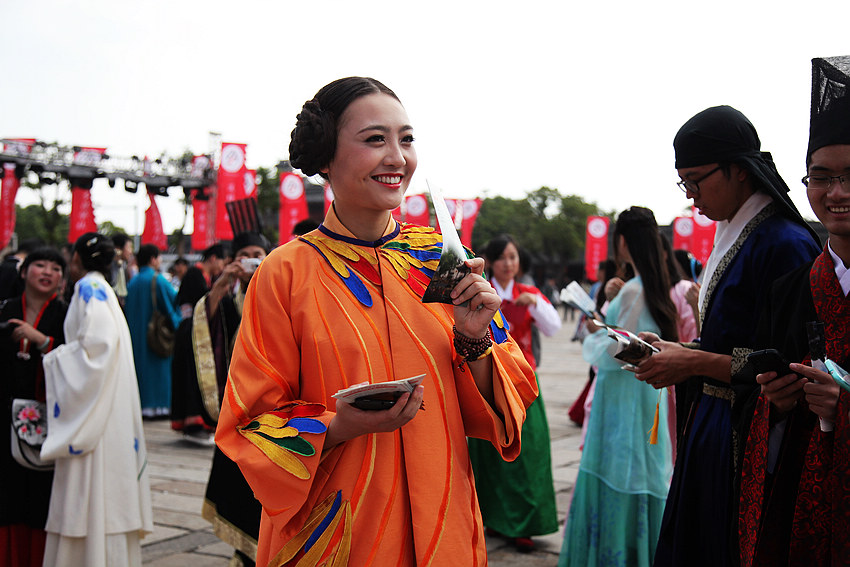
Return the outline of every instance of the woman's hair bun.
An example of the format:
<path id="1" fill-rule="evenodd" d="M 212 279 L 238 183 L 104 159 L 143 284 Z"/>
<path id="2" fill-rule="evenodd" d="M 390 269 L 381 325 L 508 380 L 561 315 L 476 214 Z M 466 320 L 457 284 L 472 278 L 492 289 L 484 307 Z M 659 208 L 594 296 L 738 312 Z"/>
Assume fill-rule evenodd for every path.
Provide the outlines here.
<path id="1" fill-rule="evenodd" d="M 297 116 L 295 128 L 291 131 L 291 139 L 289 147 L 290 162 L 293 167 L 300 170 L 307 176 L 317 175 L 331 161 L 335 152 L 336 140 L 336 122 L 330 114 L 322 109 L 317 100 L 311 99 L 304 104 L 301 111 Z"/>
<path id="2" fill-rule="evenodd" d="M 296 118 L 296 127 L 292 130 L 289 148 L 290 164 L 309 177 L 320 173 L 327 180 L 327 175 L 321 172 L 333 159 L 336 149 L 339 121 L 348 106 L 360 97 L 375 93 L 384 93 L 398 100 L 394 92 L 379 81 L 366 77 L 347 77 L 330 82 L 318 91 L 314 97 L 305 103 Z"/>

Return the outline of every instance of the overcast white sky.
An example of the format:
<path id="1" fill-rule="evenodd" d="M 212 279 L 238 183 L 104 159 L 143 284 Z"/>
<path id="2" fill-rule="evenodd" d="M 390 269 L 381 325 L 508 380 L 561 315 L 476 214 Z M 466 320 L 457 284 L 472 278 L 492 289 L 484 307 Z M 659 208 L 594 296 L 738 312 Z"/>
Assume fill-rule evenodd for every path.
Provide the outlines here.
<path id="1" fill-rule="evenodd" d="M 396 90 L 416 129 L 419 166 L 410 191 L 424 192 L 426 179 L 441 186 L 447 197 L 504 196 L 516 198 L 545 184 L 617 212 L 633 204 L 653 208 L 660 224 L 667 224 L 690 203 L 676 188 L 672 137 L 684 121 L 707 106 L 730 103 L 754 122 L 765 150 L 771 151 L 804 217 L 813 218 L 801 183 L 808 132 L 811 58 L 850 54 L 846 30 L 850 6 L 846 0 L 793 2 L 735 0 L 566 2 L 432 0 L 427 2 L 327 0 L 291 1 L 101 0 L 0 0 L 0 137 L 33 137 L 66 145 L 105 146 L 115 156 L 209 151 L 209 131 L 221 132 L 224 141 L 248 143 L 248 166 L 272 166 L 287 156 L 289 134 L 300 106 L 328 81 L 347 75 L 373 76 Z M 93 197 L 98 223 L 108 219 L 132 232 L 141 232 L 147 197 L 107 188 L 104 182 L 95 186 Z M 177 192 L 160 205 L 167 233 L 183 222 Z"/>

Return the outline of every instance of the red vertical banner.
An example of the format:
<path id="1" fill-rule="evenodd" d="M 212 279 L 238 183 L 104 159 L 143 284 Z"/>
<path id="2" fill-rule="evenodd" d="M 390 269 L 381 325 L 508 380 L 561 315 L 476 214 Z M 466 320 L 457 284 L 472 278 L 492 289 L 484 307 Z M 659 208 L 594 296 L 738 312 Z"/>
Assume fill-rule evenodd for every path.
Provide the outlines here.
<path id="1" fill-rule="evenodd" d="M 472 237 L 474 226 L 481 204 L 481 199 L 469 199 L 462 201 L 463 213 L 461 232 L 461 242 L 470 249 L 472 245 Z"/>
<path id="2" fill-rule="evenodd" d="M 458 218 L 457 215 L 460 214 L 462 215 L 462 207 L 459 209 L 457 205 L 457 201 L 454 199 L 445 199 L 446 206 L 449 213 L 456 225 L 457 225 Z"/>
<path id="3" fill-rule="evenodd" d="M 606 217 L 598 216 L 588 216 L 587 220 L 586 229 L 585 262 L 585 270 L 586 276 L 589 281 L 595 281 L 599 263 L 605 260 L 608 255 L 608 235 L 610 219 Z"/>
<path id="4" fill-rule="evenodd" d="M 197 191 L 192 199 L 193 215 L 193 231 L 191 239 L 191 247 L 195 250 L 203 250 L 210 245 L 207 240 L 207 212 L 209 201 L 196 198 Z"/>
<path id="5" fill-rule="evenodd" d="M 210 206 L 214 190 L 213 186 L 193 190 L 191 194 L 191 200 L 193 211 L 193 232 L 191 238 L 191 247 L 195 250 L 203 250 L 215 243 L 214 232 L 214 219 L 211 215 L 215 208 Z M 198 155 L 193 157 L 192 166 L 192 176 L 202 180 L 207 179 L 207 172 L 212 166 L 209 156 L 205 155 Z"/>
<path id="6" fill-rule="evenodd" d="M 230 225 L 225 203 L 240 199 L 244 197 L 246 165 L 246 144 L 230 143 L 222 143 L 221 154 L 221 159 L 218 176 L 217 190 L 215 200 L 216 217 L 215 226 L 215 237 L 222 240 L 231 240 L 234 236 Z"/>
<path id="7" fill-rule="evenodd" d="M 2 182 L 0 189 L 0 250 L 8 245 L 15 228 L 16 218 L 15 199 L 20 185 L 20 180 L 16 175 L 16 163 L 4 163 Z M 11 139 L 4 144 L 4 153 L 25 156 L 29 154 L 36 139 Z"/>
<path id="8" fill-rule="evenodd" d="M 323 190 L 324 200 L 324 214 L 326 215 L 331 206 L 334 198 L 333 191 L 329 183 L 326 182 L 324 186 L 324 192 Z"/>
<path id="9" fill-rule="evenodd" d="M 69 228 L 68 241 L 73 244 L 79 237 L 88 232 L 97 232 L 97 225 L 95 220 L 90 190 L 78 187 L 72 187 L 72 210 L 69 222 Z"/>
<path id="10" fill-rule="evenodd" d="M 280 182 L 279 236 L 279 245 L 294 239 L 292 232 L 295 225 L 309 216 L 303 179 L 297 174 L 290 172 L 281 173 Z"/>
<path id="11" fill-rule="evenodd" d="M 167 238 L 164 232 L 162 224 L 161 216 L 156 203 L 155 196 L 152 192 L 148 192 L 148 196 L 150 204 L 145 213 L 145 224 L 141 240 L 141 244 L 153 244 L 161 250 L 167 249 Z"/>
<path id="12" fill-rule="evenodd" d="M 694 206 L 693 211 L 693 225 L 692 246 L 691 251 L 699 262 L 705 265 L 713 247 L 716 228 L 716 222 L 698 212 Z"/>
<path id="13" fill-rule="evenodd" d="M 255 169 L 246 169 L 244 176 L 244 198 L 257 198 L 256 171 Z"/>
<path id="14" fill-rule="evenodd" d="M 9 243 L 15 227 L 16 219 L 15 201 L 20 182 L 16 175 L 16 164 L 12 163 L 5 163 L 3 167 L 2 190 L 2 195 L 0 195 L 0 249 L 5 248 Z"/>
<path id="15" fill-rule="evenodd" d="M 690 251 L 692 246 L 692 238 L 694 230 L 694 222 L 692 217 L 675 217 L 673 224 L 673 238 L 672 245 L 674 249 L 680 249 Z"/>
<path id="16" fill-rule="evenodd" d="M 94 232 L 98 231 L 90 192 L 95 168 L 99 165 L 106 148 L 95 148 L 85 147 L 74 153 L 74 165 L 81 168 L 81 174 L 89 168 L 90 177 L 84 175 L 76 179 L 71 176 L 72 188 L 72 203 L 69 221 L 69 228 L 68 241 L 74 243 L 79 237 L 88 232 Z"/>
<path id="17" fill-rule="evenodd" d="M 406 207 L 405 221 L 409 223 L 424 226 L 430 226 L 430 217 L 427 198 L 424 194 L 405 196 L 405 209 Z"/>

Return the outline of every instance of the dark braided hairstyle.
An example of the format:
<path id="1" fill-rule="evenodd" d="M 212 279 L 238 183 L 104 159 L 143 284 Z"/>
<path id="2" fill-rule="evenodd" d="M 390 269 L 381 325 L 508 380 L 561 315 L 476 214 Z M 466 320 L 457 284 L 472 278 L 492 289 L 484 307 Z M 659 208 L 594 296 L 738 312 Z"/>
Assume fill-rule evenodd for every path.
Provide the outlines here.
<path id="1" fill-rule="evenodd" d="M 659 327 L 662 339 L 670 341 L 678 341 L 677 324 L 677 311 L 670 297 L 670 278 L 663 258 L 662 245 L 658 228 L 653 212 L 648 208 L 634 206 L 620 213 L 615 226 L 614 233 L 614 241 L 619 242 L 619 236 L 623 236 L 636 270 L 641 277 L 647 306 L 653 319 Z"/>
<path id="2" fill-rule="evenodd" d="M 296 118 L 296 127 L 292 130 L 289 148 L 290 164 L 308 176 L 319 174 L 327 180 L 327 175 L 320 171 L 331 162 L 335 154 L 340 117 L 351 103 L 362 96 L 379 93 L 387 94 L 398 100 L 397 94 L 377 80 L 365 77 L 348 77 L 333 81 L 320 89 L 312 99 L 304 103 L 301 111 Z"/>

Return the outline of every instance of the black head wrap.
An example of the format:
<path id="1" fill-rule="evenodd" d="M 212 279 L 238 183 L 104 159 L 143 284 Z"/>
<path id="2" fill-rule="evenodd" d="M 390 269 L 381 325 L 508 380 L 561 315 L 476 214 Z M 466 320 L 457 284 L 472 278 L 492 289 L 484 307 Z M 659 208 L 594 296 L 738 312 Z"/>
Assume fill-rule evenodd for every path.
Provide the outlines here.
<path id="1" fill-rule="evenodd" d="M 807 167 L 810 162 L 812 154 L 818 149 L 829 145 L 850 144 L 850 56 L 840 56 L 842 57 L 816 58 L 812 60 L 812 90 L 810 132 L 806 161 Z"/>
<path id="2" fill-rule="evenodd" d="M 680 169 L 715 163 L 734 163 L 746 170 L 753 179 L 755 188 L 771 196 L 782 215 L 805 227 L 818 243 L 817 235 L 800 214 L 788 194 L 789 188 L 779 174 L 769 152 L 761 152 L 761 143 L 755 128 L 744 114 L 729 106 L 717 106 L 706 109 L 695 115 L 682 126 L 674 138 L 674 146 L 676 158 L 675 168 Z"/>
<path id="3" fill-rule="evenodd" d="M 98 271 L 108 276 L 112 261 L 115 255 L 115 249 L 113 241 L 109 238 L 99 233 L 90 232 L 84 234 L 78 238 L 74 245 L 74 251 L 79 254 L 83 267 L 89 271 Z"/>
<path id="4" fill-rule="evenodd" d="M 267 253 L 271 250 L 271 246 L 267 238 L 262 234 L 255 232 L 242 232 L 235 236 L 232 242 L 232 247 L 235 257 L 241 249 L 250 246 L 258 246 L 264 249 Z"/>

